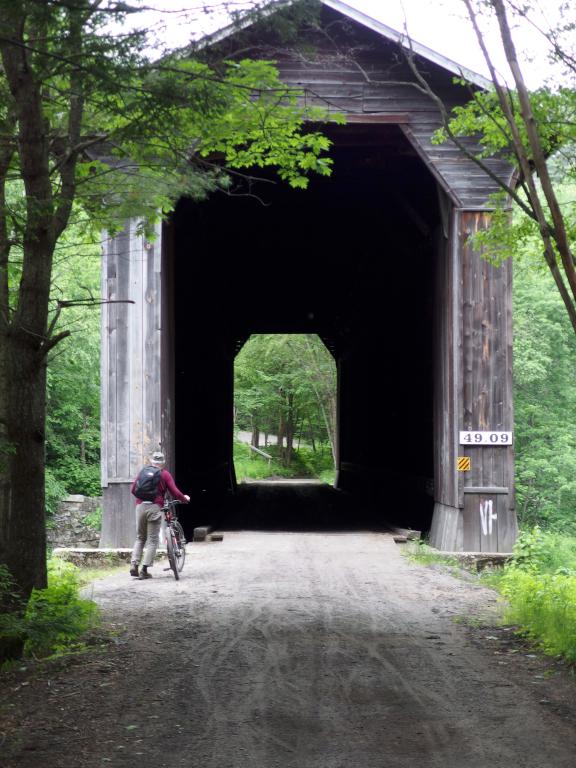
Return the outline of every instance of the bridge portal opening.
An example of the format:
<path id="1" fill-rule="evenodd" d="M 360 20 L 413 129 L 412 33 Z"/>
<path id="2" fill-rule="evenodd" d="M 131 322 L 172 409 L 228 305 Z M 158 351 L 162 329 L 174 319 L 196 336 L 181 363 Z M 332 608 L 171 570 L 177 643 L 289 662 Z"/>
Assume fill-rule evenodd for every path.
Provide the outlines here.
<path id="1" fill-rule="evenodd" d="M 337 373 L 334 358 L 317 334 L 256 334 L 251 337 L 236 356 L 234 370 L 234 467 L 238 483 L 259 481 L 276 482 L 326 482 L 333 486 L 337 461 Z"/>
<path id="2" fill-rule="evenodd" d="M 330 178 L 312 178 L 308 191 L 294 190 L 257 170 L 236 181 L 228 194 L 218 193 L 202 203 L 181 199 L 167 228 L 172 294 L 174 403 L 173 418 L 177 475 L 180 486 L 193 489 L 220 509 L 233 509 L 238 496 L 233 460 L 233 370 L 235 356 L 252 334 L 318 334 L 335 357 L 338 374 L 338 446 L 336 489 L 359 502 L 349 508 L 351 526 L 359 504 L 372 510 L 374 521 L 427 530 L 433 510 L 433 402 L 435 349 L 434 314 L 437 255 L 443 244 L 440 193 L 434 178 L 397 125 L 349 125 L 332 128 L 334 169 Z M 296 527 L 300 508 L 296 502 L 291 513 Z"/>

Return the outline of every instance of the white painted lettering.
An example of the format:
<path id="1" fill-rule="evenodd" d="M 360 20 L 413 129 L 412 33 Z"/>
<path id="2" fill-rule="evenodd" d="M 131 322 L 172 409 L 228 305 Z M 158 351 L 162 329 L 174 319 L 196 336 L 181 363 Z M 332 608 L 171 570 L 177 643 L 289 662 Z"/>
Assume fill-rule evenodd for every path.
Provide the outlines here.
<path id="1" fill-rule="evenodd" d="M 497 514 L 493 512 L 493 500 L 487 500 L 480 503 L 480 513 L 482 532 L 484 536 L 492 535 L 493 529 L 493 521 L 497 520 Z"/>

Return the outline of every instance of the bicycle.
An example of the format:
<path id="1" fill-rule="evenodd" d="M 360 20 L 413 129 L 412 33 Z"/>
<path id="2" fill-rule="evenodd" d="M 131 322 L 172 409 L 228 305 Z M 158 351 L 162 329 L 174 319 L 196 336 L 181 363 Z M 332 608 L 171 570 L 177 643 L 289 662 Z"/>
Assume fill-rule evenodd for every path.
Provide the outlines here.
<path id="1" fill-rule="evenodd" d="M 176 580 L 179 580 L 181 571 L 184 565 L 186 553 L 186 540 L 184 531 L 178 519 L 175 507 L 182 502 L 176 500 L 166 502 L 162 508 L 166 525 L 166 544 L 168 560 L 170 565 L 165 570 L 172 570 Z"/>

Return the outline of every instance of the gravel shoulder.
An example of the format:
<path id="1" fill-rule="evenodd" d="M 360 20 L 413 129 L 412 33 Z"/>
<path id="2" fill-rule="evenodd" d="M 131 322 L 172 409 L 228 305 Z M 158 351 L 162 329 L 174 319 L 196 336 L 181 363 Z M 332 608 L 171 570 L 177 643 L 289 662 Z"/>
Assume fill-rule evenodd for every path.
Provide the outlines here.
<path id="1" fill-rule="evenodd" d="M 576 745 L 576 681 L 564 664 L 538 657 L 506 627 L 496 627 L 497 595 L 469 579 L 456 578 L 444 569 L 409 564 L 389 535 L 377 533 L 282 533 L 224 532 L 224 541 L 192 545 L 180 582 L 157 566 L 150 581 L 131 580 L 126 572 L 94 583 L 92 593 L 116 639 L 104 649 L 43 664 L 26 664 L 0 677 L 0 764 L 5 768 L 94 768 L 104 766 L 235 768 L 374 768 L 573 768 Z"/>

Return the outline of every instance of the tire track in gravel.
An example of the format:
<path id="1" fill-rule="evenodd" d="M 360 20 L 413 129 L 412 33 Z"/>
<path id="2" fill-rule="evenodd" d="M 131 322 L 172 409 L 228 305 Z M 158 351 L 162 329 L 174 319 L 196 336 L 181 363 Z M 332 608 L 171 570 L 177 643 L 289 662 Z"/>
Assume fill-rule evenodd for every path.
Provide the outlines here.
<path id="1" fill-rule="evenodd" d="M 549 697 L 555 682 L 519 678 L 514 668 L 472 637 L 469 628 L 452 622 L 452 616 L 493 610 L 496 598 L 492 592 L 438 571 L 408 564 L 388 535 L 371 533 L 340 534 L 227 532 L 222 543 L 193 545 L 180 582 L 158 568 L 152 581 L 137 582 L 124 575 L 95 583 L 93 593 L 107 620 L 123 627 L 118 644 L 102 655 L 68 662 L 60 672 L 32 677 L 26 687 L 11 686 L 15 701 L 11 722 L 15 733 L 7 740 L 6 768 L 117 768 L 414 768 L 574 768 L 575 721 L 541 705 L 542 690 Z M 42 704 L 48 690 L 51 706 Z"/>

